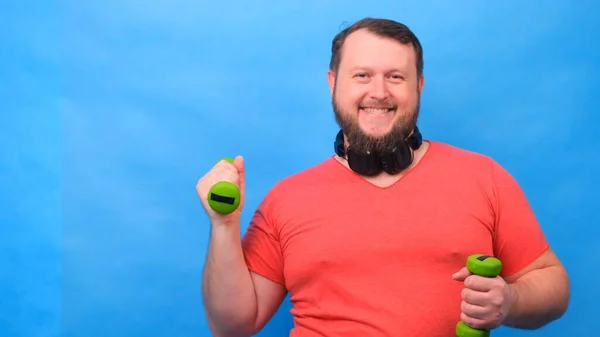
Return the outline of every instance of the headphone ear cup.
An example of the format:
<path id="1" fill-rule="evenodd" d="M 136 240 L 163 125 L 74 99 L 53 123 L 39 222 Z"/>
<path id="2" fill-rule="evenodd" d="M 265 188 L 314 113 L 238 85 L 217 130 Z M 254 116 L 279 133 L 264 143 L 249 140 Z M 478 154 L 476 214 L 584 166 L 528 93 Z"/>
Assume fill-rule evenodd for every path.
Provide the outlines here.
<path id="1" fill-rule="evenodd" d="M 341 129 L 338 133 L 334 142 L 334 151 L 338 156 L 343 157 L 346 155 L 344 148 L 344 141 L 343 132 Z"/>
<path id="2" fill-rule="evenodd" d="M 380 160 L 378 155 L 374 154 L 368 154 L 366 155 L 358 154 L 351 150 L 349 147 L 346 152 L 347 154 L 347 159 L 349 167 L 355 172 L 361 175 L 366 176 L 374 176 L 380 173 L 382 169 Z"/>
<path id="3" fill-rule="evenodd" d="M 381 163 L 383 171 L 391 175 L 396 174 L 406 169 L 412 164 L 413 160 L 413 152 L 410 147 L 408 143 L 403 143 L 405 144 L 400 145 L 392 152 L 386 155 L 381 155 Z"/>
<path id="4" fill-rule="evenodd" d="M 419 130 L 417 126 L 415 126 L 414 129 L 413 134 L 408 138 L 408 142 L 410 146 L 413 150 L 415 150 L 419 149 L 422 144 L 422 135 Z"/>

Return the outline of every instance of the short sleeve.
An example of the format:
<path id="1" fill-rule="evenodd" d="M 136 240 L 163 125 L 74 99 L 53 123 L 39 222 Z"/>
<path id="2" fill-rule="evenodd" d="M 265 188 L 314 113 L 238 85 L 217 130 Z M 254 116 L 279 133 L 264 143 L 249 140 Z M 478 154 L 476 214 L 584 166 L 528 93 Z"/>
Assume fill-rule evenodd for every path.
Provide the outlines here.
<path id="1" fill-rule="evenodd" d="M 256 210 L 252 217 L 246 232 L 242 239 L 242 247 L 246 264 L 250 270 L 280 284 L 285 285 L 283 270 L 283 263 L 282 252 L 278 232 L 271 220 L 272 218 L 269 195 L 261 203 Z"/>
<path id="2" fill-rule="evenodd" d="M 516 179 L 497 163 L 493 161 L 493 169 L 492 173 L 495 198 L 495 237 L 494 248 L 496 257 L 502 261 L 503 266 L 501 276 L 505 277 L 517 273 L 541 255 L 549 248 L 549 244 L 531 206 Z"/>

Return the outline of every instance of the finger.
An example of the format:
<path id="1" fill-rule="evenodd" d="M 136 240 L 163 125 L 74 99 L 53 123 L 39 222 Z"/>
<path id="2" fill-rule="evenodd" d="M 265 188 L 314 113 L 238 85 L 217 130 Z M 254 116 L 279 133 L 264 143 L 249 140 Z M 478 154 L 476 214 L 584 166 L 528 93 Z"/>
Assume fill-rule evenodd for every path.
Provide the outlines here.
<path id="1" fill-rule="evenodd" d="M 463 267 L 462 269 L 452 275 L 453 279 L 459 281 L 464 281 L 467 277 L 471 275 L 471 274 L 466 267 Z"/>
<path id="2" fill-rule="evenodd" d="M 225 159 L 222 159 L 218 161 L 215 166 L 216 167 L 220 169 L 226 169 L 231 170 L 237 172 L 237 169 L 235 165 L 235 158 L 233 163 L 232 163 Z"/>
<path id="3" fill-rule="evenodd" d="M 489 301 L 489 294 L 486 292 L 481 292 L 473 290 L 468 288 L 464 288 L 461 293 L 461 296 L 462 300 L 470 304 L 480 306 L 486 306 Z"/>
<path id="4" fill-rule="evenodd" d="M 213 170 L 213 174 L 220 176 L 237 177 L 232 182 L 238 184 L 239 169 L 237 167 L 234 158 L 234 163 L 230 163 L 229 161 L 225 160 L 220 160 L 217 164 Z"/>
<path id="5" fill-rule="evenodd" d="M 469 275 L 464 281 L 464 286 L 470 289 L 481 292 L 487 292 L 493 289 L 497 284 L 497 280 L 494 278 L 484 277 L 476 275 Z"/>
<path id="6" fill-rule="evenodd" d="M 227 160 L 224 158 L 222 158 L 216 162 L 214 166 L 215 168 L 218 167 L 225 167 L 229 165 L 231 165 L 231 163 Z"/>
<path id="7" fill-rule="evenodd" d="M 198 181 L 196 185 L 197 189 L 207 189 L 214 184 L 220 181 L 228 181 L 233 183 L 238 184 L 239 176 L 237 169 L 232 164 L 225 160 L 220 160 L 213 169 L 212 169 L 202 177 Z"/>
<path id="8" fill-rule="evenodd" d="M 466 313 L 461 313 L 460 318 L 465 324 L 473 328 L 478 329 L 484 329 L 488 330 L 492 328 L 486 321 L 478 318 L 471 317 L 465 314 Z"/>
<path id="9" fill-rule="evenodd" d="M 488 314 L 489 310 L 485 307 L 471 304 L 465 301 L 461 301 L 461 311 L 466 315 L 471 318 L 484 319 Z"/>

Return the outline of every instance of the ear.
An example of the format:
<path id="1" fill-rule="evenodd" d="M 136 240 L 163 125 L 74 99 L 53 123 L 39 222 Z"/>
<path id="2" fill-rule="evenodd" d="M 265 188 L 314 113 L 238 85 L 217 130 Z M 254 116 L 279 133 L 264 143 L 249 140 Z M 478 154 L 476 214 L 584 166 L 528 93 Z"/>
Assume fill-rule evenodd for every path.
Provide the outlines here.
<path id="1" fill-rule="evenodd" d="M 333 96 L 333 94 L 335 83 L 335 73 L 331 70 L 329 70 L 327 74 L 328 76 L 328 83 L 330 91 L 330 95 Z"/>
<path id="2" fill-rule="evenodd" d="M 421 93 L 423 91 L 424 83 L 424 77 L 422 74 L 419 79 L 418 84 L 419 92 Z"/>

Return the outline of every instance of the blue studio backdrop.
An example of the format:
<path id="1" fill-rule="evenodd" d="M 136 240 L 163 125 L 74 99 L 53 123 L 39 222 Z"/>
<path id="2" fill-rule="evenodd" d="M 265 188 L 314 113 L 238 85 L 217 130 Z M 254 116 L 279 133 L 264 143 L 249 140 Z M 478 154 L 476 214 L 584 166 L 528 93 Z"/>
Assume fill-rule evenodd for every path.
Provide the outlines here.
<path id="1" fill-rule="evenodd" d="M 244 155 L 247 167 L 247 204 L 243 216 L 244 230 L 256 205 L 278 180 L 315 164 L 332 154 L 332 142 L 336 131 L 326 79 L 332 37 L 347 24 L 366 16 L 387 17 L 407 23 L 424 45 L 426 82 L 422 100 L 420 125 L 425 137 L 491 155 L 520 181 L 552 245 L 568 269 L 572 282 L 571 308 L 562 319 L 537 332 L 524 332 L 501 328 L 494 336 L 591 336 L 600 331 L 597 303 L 599 299 L 598 188 L 600 139 L 594 133 L 600 120 L 599 78 L 600 62 L 599 3 L 594 1 L 367 1 L 251 1 L 133 0 L 37 2 L 0 1 L 0 98 L 0 337 L 63 337 L 210 336 L 200 296 L 200 280 L 208 242 L 209 224 L 195 192 L 196 181 L 222 156 Z M 259 336 L 286 336 L 292 325 L 288 300 Z"/>

